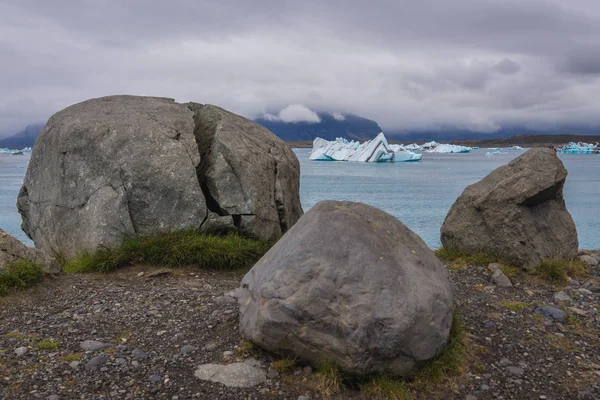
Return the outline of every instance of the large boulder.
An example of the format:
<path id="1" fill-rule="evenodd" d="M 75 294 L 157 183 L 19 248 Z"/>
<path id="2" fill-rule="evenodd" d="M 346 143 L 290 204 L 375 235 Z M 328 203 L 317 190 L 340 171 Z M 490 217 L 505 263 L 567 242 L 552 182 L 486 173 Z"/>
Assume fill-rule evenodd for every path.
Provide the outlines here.
<path id="1" fill-rule="evenodd" d="M 483 252 L 492 253 L 521 267 L 532 268 L 538 265 L 543 258 L 572 258 L 577 256 L 578 242 L 575 224 L 565 205 L 563 190 L 567 172 L 554 150 L 546 148 L 536 148 L 528 151 L 508 164 L 493 171 L 481 181 L 467 187 L 451 208 L 441 228 L 441 241 L 443 245 L 455 246 L 466 253 Z"/>
<path id="2" fill-rule="evenodd" d="M 39 264 L 46 273 L 51 274 L 56 274 L 61 272 L 60 264 L 52 257 L 41 250 L 34 248 L 28 247 L 8 233 L 0 229 L 0 271 L 7 265 L 13 262 L 23 260 L 30 261 Z"/>
<path id="3" fill-rule="evenodd" d="M 314 364 L 324 361 L 334 362 L 347 373 L 359 375 L 380 372 L 402 375 L 410 371 L 417 362 L 430 360 L 445 348 L 452 322 L 453 292 L 446 269 L 420 238 L 394 217 L 371 206 L 352 202 L 322 201 L 311 208 L 245 276 L 236 294 L 240 305 L 240 329 L 243 336 L 261 347 L 271 351 L 289 354 Z"/>
<path id="4" fill-rule="evenodd" d="M 259 129 L 257 124 L 221 110 L 229 118 L 237 118 L 237 125 L 228 129 L 229 139 L 236 143 L 235 147 L 213 145 L 215 134 L 205 138 L 209 130 L 198 128 L 204 108 L 219 109 L 198 104 L 183 105 L 166 98 L 127 96 L 112 96 L 86 101 L 69 107 L 52 116 L 38 137 L 18 200 L 18 207 L 23 219 L 22 227 L 38 248 L 65 257 L 71 257 L 81 252 L 119 245 L 124 237 L 152 234 L 181 229 L 239 230 L 259 236 L 281 235 L 302 213 L 299 200 L 299 168 L 297 159 L 285 143 L 263 128 L 256 140 L 270 140 L 267 145 L 259 146 L 248 139 L 246 130 Z M 224 170 L 213 163 L 226 158 L 232 165 L 241 164 L 250 152 L 258 158 L 261 151 L 263 158 L 270 160 L 285 152 L 285 158 L 278 158 L 272 169 L 246 167 L 238 179 L 243 179 L 246 190 L 241 196 L 233 190 L 222 194 L 213 193 L 213 184 L 201 176 L 205 171 Z M 285 193 L 271 192 L 272 201 L 254 202 L 249 207 L 247 193 L 264 194 L 263 187 L 280 185 Z M 254 216 L 277 222 L 276 228 L 267 229 L 247 220 Z M 279 169 L 296 171 L 282 177 L 293 181 L 286 186 L 278 182 Z M 235 174 L 212 173 L 213 180 L 234 180 Z M 277 148 L 276 155 L 270 153 L 269 144 Z M 199 151 L 198 142 L 208 147 Z"/>

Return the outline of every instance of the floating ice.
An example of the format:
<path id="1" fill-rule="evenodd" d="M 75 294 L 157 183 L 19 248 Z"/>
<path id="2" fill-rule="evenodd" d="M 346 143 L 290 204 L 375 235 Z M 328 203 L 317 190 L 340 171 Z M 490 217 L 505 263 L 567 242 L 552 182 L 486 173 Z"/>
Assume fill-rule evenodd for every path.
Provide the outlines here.
<path id="1" fill-rule="evenodd" d="M 557 149 L 559 153 L 568 154 L 600 154 L 600 143 L 592 144 L 587 143 L 583 142 L 573 143 L 575 142 L 570 142 L 569 144 L 564 146 Z"/>
<path id="2" fill-rule="evenodd" d="M 442 144 L 435 142 L 428 142 L 423 145 L 423 151 L 433 153 L 467 153 L 471 151 L 471 147 L 457 145 L 447 144 Z"/>
<path id="3" fill-rule="evenodd" d="M 523 150 L 523 147 L 517 146 L 516 145 L 511 147 L 506 148 L 506 150 Z"/>
<path id="4" fill-rule="evenodd" d="M 309 158 L 310 160 L 331 161 L 381 162 L 396 162 L 417 161 L 421 160 L 422 155 L 411 152 L 401 145 L 389 145 L 383 133 L 379 133 L 373 140 L 367 141 L 362 144 L 356 141 L 349 141 L 343 138 L 338 138 L 334 141 L 330 141 L 320 138 L 316 138 L 313 142 L 313 149 Z"/>
<path id="5" fill-rule="evenodd" d="M 32 148 L 30 147 L 25 147 L 27 148 L 19 149 L 0 148 L 0 154 L 5 154 L 20 155 L 27 154 L 31 153 Z"/>

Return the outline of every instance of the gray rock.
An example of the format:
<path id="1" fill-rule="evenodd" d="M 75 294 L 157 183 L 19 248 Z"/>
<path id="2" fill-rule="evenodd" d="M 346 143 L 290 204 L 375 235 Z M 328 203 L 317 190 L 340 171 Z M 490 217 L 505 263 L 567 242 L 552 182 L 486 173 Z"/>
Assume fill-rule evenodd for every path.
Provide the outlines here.
<path id="1" fill-rule="evenodd" d="M 60 400 L 60 397 L 58 395 L 55 394 L 47 396 L 45 400 Z"/>
<path id="2" fill-rule="evenodd" d="M 300 396 L 299 396 L 297 400 L 311 400 L 311 397 L 310 396 L 302 395 Z"/>
<path id="3" fill-rule="evenodd" d="M 588 290 L 593 293 L 600 293 L 600 286 L 590 286 L 592 287 L 588 287 Z"/>
<path id="4" fill-rule="evenodd" d="M 508 366 L 507 369 L 508 372 L 515 375 L 523 375 L 524 373 L 524 369 L 519 367 L 513 366 Z"/>
<path id="5" fill-rule="evenodd" d="M 574 279 L 570 281 L 570 285 L 573 287 L 578 287 L 580 286 L 580 282 L 577 280 Z"/>
<path id="6" fill-rule="evenodd" d="M 103 355 L 93 357 L 85 366 L 85 369 L 91 371 L 98 370 L 105 365 L 108 360 L 108 357 Z"/>
<path id="7" fill-rule="evenodd" d="M 202 186 L 210 200 L 209 210 L 221 216 L 233 216 L 233 225 L 242 231 L 265 237 L 276 237 L 288 230 L 303 213 L 299 199 L 299 185 L 300 167 L 296 156 L 286 144 L 265 128 L 253 122 L 215 106 L 196 107 L 192 105 L 196 126 L 195 133 L 202 160 L 199 174 Z M 228 219 L 224 225 L 229 226 L 232 220 Z"/>
<path id="8" fill-rule="evenodd" d="M 562 292 L 559 292 L 554 295 L 554 299 L 558 301 L 571 302 L 573 301 L 571 297 L 567 295 L 564 291 L 560 291 Z"/>
<path id="9" fill-rule="evenodd" d="M 512 284 L 509 278 L 499 269 L 496 269 L 492 276 L 492 281 L 499 287 L 512 287 Z"/>
<path id="10" fill-rule="evenodd" d="M 467 253 L 483 251 L 501 255 L 510 260 L 517 266 L 531 269 L 537 266 L 543 258 L 574 258 L 578 251 L 578 240 L 574 222 L 566 208 L 563 196 L 563 188 L 567 172 L 554 150 L 546 148 L 536 148 L 528 151 L 508 164 L 493 171 L 481 181 L 467 187 L 451 208 L 441 228 L 441 242 L 445 245 L 452 245 Z"/>
<path id="11" fill-rule="evenodd" d="M 116 358 L 115 360 L 115 364 L 118 365 L 127 365 L 127 360 L 123 358 Z"/>
<path id="12" fill-rule="evenodd" d="M 295 155 L 284 142 L 260 125 L 214 106 L 176 104 L 172 99 L 134 96 L 111 96 L 87 101 L 68 107 L 51 117 L 38 137 L 17 202 L 23 220 L 22 228 L 40 249 L 69 258 L 81 252 L 117 246 L 125 236 L 145 235 L 182 229 L 227 230 L 234 229 L 259 236 L 274 237 L 286 231 L 302 214 L 299 197 L 299 164 Z"/>
<path id="13" fill-rule="evenodd" d="M 248 361 L 223 365 L 219 364 L 204 364 L 198 367 L 194 375 L 199 379 L 213 382 L 217 382 L 229 387 L 241 387 L 243 388 L 256 386 L 265 382 L 267 378 L 265 371 L 261 368 L 251 363 Z"/>
<path id="14" fill-rule="evenodd" d="M 134 368 L 138 368 L 140 365 L 140 363 L 136 360 L 135 360 L 131 362 L 131 364 Z"/>
<path id="15" fill-rule="evenodd" d="M 560 322 L 564 322 L 565 317 L 565 313 L 561 310 L 555 307 L 547 306 L 543 306 L 535 309 L 535 313 L 537 313 L 549 318 L 551 318 L 555 321 Z"/>
<path id="16" fill-rule="evenodd" d="M 73 361 L 69 363 L 69 366 L 73 369 L 78 369 L 80 364 L 82 363 L 79 361 Z"/>
<path id="17" fill-rule="evenodd" d="M 148 356 L 145 352 L 138 348 L 137 348 L 132 351 L 132 357 L 136 359 L 141 360 L 146 359 Z"/>
<path id="18" fill-rule="evenodd" d="M 493 273 L 494 272 L 498 270 L 503 267 L 503 264 L 499 263 L 490 263 L 487 268 L 488 270 L 489 271 Z"/>
<path id="19" fill-rule="evenodd" d="M 182 354 L 187 354 L 195 352 L 198 349 L 194 346 L 190 345 L 183 345 L 180 350 Z"/>
<path id="20" fill-rule="evenodd" d="M 196 172 L 200 159 L 193 133 L 194 125 L 192 112 L 172 99 L 130 96 L 112 96 L 86 101 L 66 108 L 51 117 L 37 139 L 18 200 L 18 207 L 23 219 L 22 227 L 38 248 L 70 258 L 85 250 L 94 250 L 100 246 L 112 247 L 120 243 L 124 235 L 150 234 L 162 231 L 199 227 L 206 216 L 205 198 L 199 186 Z"/>
<path id="21" fill-rule="evenodd" d="M 14 350 L 14 353 L 18 356 L 23 356 L 29 353 L 29 348 L 25 347 L 19 347 Z"/>
<path id="22" fill-rule="evenodd" d="M 279 376 L 279 372 L 276 370 L 272 368 L 269 368 L 267 372 L 267 378 L 269 379 L 273 379 Z"/>
<path id="23" fill-rule="evenodd" d="M 598 261 L 595 257 L 588 255 L 581 255 L 583 256 L 579 256 L 579 259 L 584 262 L 588 264 L 589 266 L 594 267 L 598 266 Z"/>
<path id="24" fill-rule="evenodd" d="M 0 229 L 0 271 L 9 264 L 16 261 L 23 260 L 30 261 L 39 264 L 46 273 L 51 274 L 57 274 L 61 272 L 61 266 L 55 259 L 43 251 L 38 249 L 29 247 L 24 244 L 5 231 Z"/>
<path id="25" fill-rule="evenodd" d="M 114 345 L 94 340 L 86 340 L 80 343 L 80 348 L 84 351 L 98 351 L 113 347 L 113 346 Z"/>
<path id="26" fill-rule="evenodd" d="M 240 331 L 245 338 L 270 351 L 290 353 L 313 364 L 325 358 L 337 363 L 342 370 L 354 374 L 365 374 L 384 371 L 399 375 L 407 373 L 417 362 L 430 359 L 444 349 L 452 322 L 453 296 L 447 270 L 420 238 L 395 218 L 380 210 L 360 203 L 325 201 L 318 203 L 294 225 L 244 277 L 238 292 L 240 307 Z"/>
<path id="27" fill-rule="evenodd" d="M 161 382 L 163 378 L 161 376 L 157 375 L 152 375 L 149 377 L 149 381 L 153 384 L 155 384 Z"/>
<path id="28" fill-rule="evenodd" d="M 577 289 L 577 293 L 578 292 L 584 295 L 592 295 L 593 293 L 593 292 L 585 288 L 579 288 L 581 289 Z"/>

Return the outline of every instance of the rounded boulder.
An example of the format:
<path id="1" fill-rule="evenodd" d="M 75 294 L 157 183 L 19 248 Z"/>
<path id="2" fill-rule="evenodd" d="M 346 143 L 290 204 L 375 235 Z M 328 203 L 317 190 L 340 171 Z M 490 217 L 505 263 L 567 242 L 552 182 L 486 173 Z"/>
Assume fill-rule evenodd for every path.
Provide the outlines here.
<path id="1" fill-rule="evenodd" d="M 446 269 L 419 237 L 393 216 L 371 206 L 354 202 L 322 201 L 309 210 L 245 276 L 237 293 L 240 309 L 240 331 L 245 338 L 270 351 L 292 355 L 315 365 L 325 361 L 335 363 L 345 372 L 355 375 L 383 372 L 398 375 L 405 375 L 419 362 L 432 359 L 445 348 L 452 323 L 453 291 Z"/>

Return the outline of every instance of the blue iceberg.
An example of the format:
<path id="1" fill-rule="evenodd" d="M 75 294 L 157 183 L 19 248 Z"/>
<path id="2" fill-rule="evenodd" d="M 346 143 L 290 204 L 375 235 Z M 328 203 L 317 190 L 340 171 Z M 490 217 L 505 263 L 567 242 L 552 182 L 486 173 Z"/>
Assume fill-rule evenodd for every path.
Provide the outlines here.
<path id="1" fill-rule="evenodd" d="M 557 152 L 564 154 L 600 154 L 600 143 L 592 144 L 587 143 L 583 142 L 573 143 L 575 142 L 571 142 L 564 146 L 557 148 Z"/>

